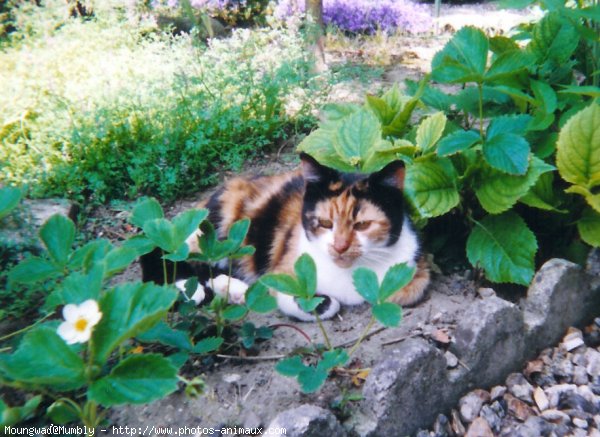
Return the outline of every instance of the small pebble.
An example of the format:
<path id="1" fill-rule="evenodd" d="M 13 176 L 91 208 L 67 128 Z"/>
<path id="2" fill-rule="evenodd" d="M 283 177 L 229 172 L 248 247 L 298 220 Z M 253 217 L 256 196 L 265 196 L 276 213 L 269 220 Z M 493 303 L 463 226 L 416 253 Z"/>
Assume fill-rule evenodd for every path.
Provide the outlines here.
<path id="1" fill-rule="evenodd" d="M 491 400 L 495 400 L 500 398 L 503 397 L 507 390 L 506 386 L 495 386 L 491 389 L 490 394 Z"/>
<path id="2" fill-rule="evenodd" d="M 465 436 L 466 437 L 495 437 L 488 423 L 484 418 L 478 417 L 473 422 L 469 427 Z"/>
<path id="3" fill-rule="evenodd" d="M 569 328 L 567 335 L 563 339 L 561 346 L 569 352 L 585 344 L 583 338 L 583 334 L 579 329 L 573 328 Z"/>
<path id="4" fill-rule="evenodd" d="M 549 408 L 549 402 L 548 398 L 545 393 L 541 387 L 537 387 L 534 391 L 533 396 L 534 399 L 536 404 L 540 411 L 543 411 Z"/>
<path id="5" fill-rule="evenodd" d="M 579 428 L 583 429 L 587 429 L 588 427 L 588 422 L 585 420 L 578 418 L 573 418 L 572 420 L 573 424 Z"/>
<path id="6" fill-rule="evenodd" d="M 544 419 L 554 423 L 565 423 L 563 424 L 569 423 L 570 417 L 565 413 L 559 410 L 553 409 L 549 409 L 541 413 L 541 415 Z"/>
<path id="7" fill-rule="evenodd" d="M 458 359 L 452 352 L 448 351 L 447 350 L 444 354 L 448 368 L 456 368 L 458 365 Z M 587 373 L 586 376 L 587 378 Z"/>
<path id="8" fill-rule="evenodd" d="M 528 382 L 523 374 L 519 373 L 513 373 L 508 376 L 506 381 L 506 385 L 509 392 L 513 395 L 519 399 L 529 403 L 533 403 L 532 395 L 534 390 L 532 385 Z"/>

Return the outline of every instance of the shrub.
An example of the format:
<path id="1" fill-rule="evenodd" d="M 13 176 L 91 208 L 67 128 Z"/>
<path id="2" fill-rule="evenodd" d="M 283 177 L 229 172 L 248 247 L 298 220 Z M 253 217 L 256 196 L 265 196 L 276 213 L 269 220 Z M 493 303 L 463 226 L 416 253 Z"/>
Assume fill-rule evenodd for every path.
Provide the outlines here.
<path id="1" fill-rule="evenodd" d="M 390 32 L 401 31 L 413 33 L 420 33 L 429 31 L 431 27 L 431 21 L 430 14 L 425 6 L 419 5 L 408 0 L 380 0 L 376 1 L 364 0 L 323 0 L 323 19 L 325 24 L 334 26 L 344 31 L 355 33 L 363 33 L 372 34 L 379 30 Z M 274 14 L 277 18 L 284 19 L 296 12 L 304 12 L 304 1 L 280 0 L 275 9 Z M 295 11 L 296 4 L 301 11 Z"/>
<path id="2" fill-rule="evenodd" d="M 310 120 L 310 110 L 319 98 L 309 74 L 310 60 L 305 53 L 299 34 L 293 30 L 270 28 L 254 30 L 237 29 L 228 39 L 211 41 L 207 47 L 198 47 L 190 35 L 175 37 L 158 33 L 142 34 L 143 26 L 96 10 L 96 18 L 90 21 L 70 20 L 44 37 L 30 37 L 0 52 L 0 92 L 4 97 L 0 103 L 0 181 L 30 184 L 32 196 L 57 195 L 102 201 L 147 193 L 170 199 L 214 181 L 216 169 L 236 169 L 248 157 L 267 149 Z"/>
<path id="3" fill-rule="evenodd" d="M 204 11 L 213 17 L 221 19 L 226 23 L 233 26 L 245 25 L 258 23 L 264 24 L 266 16 L 269 11 L 269 0 L 187 0 L 192 8 Z M 154 0 L 152 3 L 153 8 L 160 10 L 161 8 L 172 9 L 185 5 L 185 1 L 171 0 Z"/>

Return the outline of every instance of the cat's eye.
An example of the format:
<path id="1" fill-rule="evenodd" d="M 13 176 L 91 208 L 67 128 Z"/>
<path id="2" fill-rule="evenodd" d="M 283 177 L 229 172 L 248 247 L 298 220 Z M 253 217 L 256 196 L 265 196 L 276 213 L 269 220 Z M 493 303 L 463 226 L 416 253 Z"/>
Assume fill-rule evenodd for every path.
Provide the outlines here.
<path id="1" fill-rule="evenodd" d="M 371 221 L 361 221 L 354 223 L 354 229 L 358 231 L 363 231 L 367 229 L 371 224 Z"/>
<path id="2" fill-rule="evenodd" d="M 330 229 L 333 227 L 333 223 L 331 220 L 325 219 L 318 219 L 318 223 L 320 227 L 322 227 L 326 229 Z"/>

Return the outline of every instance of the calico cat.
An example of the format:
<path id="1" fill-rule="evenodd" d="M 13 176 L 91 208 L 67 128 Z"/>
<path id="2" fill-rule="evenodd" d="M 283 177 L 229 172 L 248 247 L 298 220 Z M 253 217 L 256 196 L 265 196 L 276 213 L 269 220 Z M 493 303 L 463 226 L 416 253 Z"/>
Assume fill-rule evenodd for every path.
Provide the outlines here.
<path id="1" fill-rule="evenodd" d="M 299 170 L 275 176 L 256 177 L 251 179 L 235 178 L 228 182 L 198 207 L 210 209 L 208 219 L 213 223 L 220 237 L 225 237 L 230 224 L 242 218 L 249 218 L 251 222 L 245 243 L 255 247 L 255 253 L 240 260 L 235 267 L 235 276 L 251 284 L 267 272 L 294 274 L 293 264 L 302 253 L 310 254 L 317 265 L 317 294 L 326 298 L 317 309 L 323 319 L 333 316 L 339 310 L 340 304 L 355 305 L 365 301 L 353 287 L 352 270 L 362 266 L 374 270 L 381 281 L 387 269 L 398 262 L 418 267 L 414 278 L 408 285 L 394 294 L 389 300 L 404 305 L 413 305 L 422 299 L 429 280 L 429 272 L 425 263 L 421 258 L 418 238 L 404 209 L 403 191 L 404 166 L 401 161 L 393 162 L 380 171 L 370 174 L 343 173 L 321 165 L 307 154 L 301 154 L 301 166 Z M 315 316 L 302 311 L 291 296 L 276 292 L 277 303 L 283 313 L 304 321 L 313 321 Z M 179 278 L 206 274 L 205 267 L 186 264 L 182 269 L 178 263 Z M 144 280 L 162 280 L 153 275 L 154 268 L 147 255 L 142 261 Z M 196 233 L 187 240 L 191 252 L 199 252 Z"/>

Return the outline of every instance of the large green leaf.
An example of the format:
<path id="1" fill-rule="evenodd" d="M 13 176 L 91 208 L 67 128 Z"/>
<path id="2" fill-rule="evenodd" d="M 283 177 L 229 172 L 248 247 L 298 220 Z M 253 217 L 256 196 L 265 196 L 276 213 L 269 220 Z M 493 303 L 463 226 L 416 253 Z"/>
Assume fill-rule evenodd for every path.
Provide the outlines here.
<path id="1" fill-rule="evenodd" d="M 177 246 L 180 246 L 191 234 L 197 230 L 201 222 L 208 216 L 208 209 L 190 209 L 179 214 L 173 218 L 172 223 L 175 228 L 175 233 L 177 240 Z"/>
<path id="2" fill-rule="evenodd" d="M 358 267 L 352 274 L 354 287 L 359 294 L 368 302 L 372 304 L 377 303 L 378 297 L 379 287 L 377 275 L 372 270 L 362 267 Z"/>
<path id="3" fill-rule="evenodd" d="M 364 162 L 372 147 L 380 140 L 382 135 L 380 122 L 372 112 L 365 109 L 357 112 L 344 119 L 335 136 L 334 147 L 338 154 L 347 162 L 354 166 L 358 166 Z"/>
<path id="4" fill-rule="evenodd" d="M 192 346 L 189 336 L 187 332 L 173 329 L 168 324 L 163 321 L 161 321 L 153 327 L 136 337 L 139 340 L 143 342 L 158 342 L 164 345 L 170 346 L 191 352 Z"/>
<path id="5" fill-rule="evenodd" d="M 129 266 L 139 256 L 138 251 L 133 248 L 125 246 L 126 247 L 118 247 L 114 248 L 107 253 L 105 260 L 106 275 L 111 276 L 123 270 Z"/>
<path id="6" fill-rule="evenodd" d="M 268 274 L 260 277 L 260 282 L 267 287 L 286 294 L 298 297 L 304 296 L 304 290 L 301 290 L 299 285 L 297 281 L 292 277 L 288 275 L 284 274 Z"/>
<path id="7" fill-rule="evenodd" d="M 168 359 L 158 354 L 144 354 L 142 355 L 134 355 L 126 358 L 116 365 L 108 375 L 92 383 L 88 390 L 88 398 L 106 407 L 125 404 L 141 404 L 148 403 L 166 396 L 177 389 L 177 370 Z"/>
<path id="8" fill-rule="evenodd" d="M 410 283 L 415 273 L 415 269 L 410 267 L 404 263 L 400 264 L 396 264 L 389 268 L 384 277 L 381 284 L 378 295 L 378 301 L 383 302 L 385 301 L 396 292 Z"/>
<path id="9" fill-rule="evenodd" d="M 61 270 L 57 268 L 54 264 L 47 260 L 37 257 L 30 257 L 21 262 L 11 269 L 8 275 L 9 280 L 19 283 L 33 283 L 51 278 L 60 274 Z"/>
<path id="10" fill-rule="evenodd" d="M 85 369 L 84 364 L 80 356 L 74 352 L 54 330 L 47 327 L 37 327 L 26 334 L 15 352 L 9 355 L 5 354 L 0 355 L 0 374 L 4 374 L 12 380 L 27 383 L 52 386 L 55 390 L 63 391 L 76 389 L 84 385 L 85 381 L 84 373 Z"/>
<path id="11" fill-rule="evenodd" d="M 485 82 L 490 82 L 497 81 L 516 74 L 533 65 L 536 58 L 529 53 L 519 50 L 510 50 L 503 53 L 496 58 L 486 73 L 484 78 Z"/>
<path id="12" fill-rule="evenodd" d="M 103 314 L 102 318 L 93 331 L 92 340 L 92 348 L 94 359 L 99 363 L 104 363 L 112 351 L 125 340 L 138 335 L 151 328 L 163 318 L 177 297 L 177 292 L 170 287 L 164 287 L 149 283 L 124 283 L 110 290 L 100 299 L 100 309 Z"/>
<path id="13" fill-rule="evenodd" d="M 443 158 L 436 161 L 421 161 L 407 167 L 405 182 L 405 189 L 407 194 L 411 199 L 417 208 L 422 217 L 433 217 L 442 215 L 448 212 L 458 204 L 460 199 L 458 190 L 456 186 L 456 173 L 452 164 L 447 158 Z"/>
<path id="14" fill-rule="evenodd" d="M 511 175 L 502 172 L 485 165 L 480 174 L 480 182 L 475 190 L 478 200 L 486 211 L 493 214 L 499 214 L 509 209 L 522 197 L 527 194 L 529 190 L 536 182 L 540 175 L 546 172 L 552 171 L 555 168 L 536 157 L 533 157 L 527 173 L 523 176 Z"/>
<path id="15" fill-rule="evenodd" d="M 567 62 L 579 44 L 579 36 L 575 27 L 567 20 L 562 17 L 559 12 L 554 11 L 548 13 L 538 22 L 534 26 L 532 33 L 532 39 L 527 49 L 536 56 L 539 64 L 540 62 L 548 59 L 552 60 L 558 65 Z"/>
<path id="16" fill-rule="evenodd" d="M 385 326 L 390 327 L 394 327 L 398 326 L 401 320 L 402 316 L 402 310 L 400 306 L 394 303 L 390 302 L 384 302 L 373 306 L 372 311 L 374 316 L 379 322 Z"/>
<path id="17" fill-rule="evenodd" d="M 534 274 L 534 259 L 537 248 L 537 242 L 535 236 L 520 216 L 510 211 L 500 215 L 487 216 L 473 228 L 467 242 L 467 256 L 472 265 L 482 267 L 488 279 L 494 282 L 509 282 L 524 285 L 528 285 Z"/>
<path id="18" fill-rule="evenodd" d="M 483 81 L 487 60 L 489 46 L 487 38 L 481 30 L 474 27 L 464 27 L 458 31 L 442 50 L 435 55 L 432 62 L 432 79 L 439 82 L 446 83 L 477 82 Z"/>
<path id="19" fill-rule="evenodd" d="M 571 183 L 582 188 L 582 193 L 593 207 L 592 196 L 585 194 L 587 190 L 591 190 L 600 184 L 600 104 L 593 103 L 569 119 L 560 132 L 557 144 L 557 167 L 562 178 Z"/>
<path id="20" fill-rule="evenodd" d="M 153 198 L 148 198 L 141 201 L 135 206 L 129 219 L 131 223 L 139 227 L 139 228 L 143 228 L 144 224 L 148 221 L 163 218 L 164 214 L 162 209 L 159 203 Z"/>
<path id="21" fill-rule="evenodd" d="M 163 218 L 157 219 L 149 220 L 144 223 L 143 230 L 147 237 L 155 243 L 160 248 L 168 252 L 176 252 L 180 245 L 179 240 L 175 226 L 168 220 Z"/>
<path id="22" fill-rule="evenodd" d="M 339 156 L 333 145 L 335 131 L 319 128 L 308 135 L 299 145 L 297 151 L 307 153 L 323 165 L 342 171 L 350 172 L 357 170 L 340 156 Z"/>
<path id="23" fill-rule="evenodd" d="M 314 296 L 316 292 L 317 282 L 317 269 L 314 261 L 310 255 L 303 253 L 297 260 L 294 265 L 294 270 L 296 274 L 296 278 L 301 290 L 303 290 L 303 296 L 308 298 Z"/>
<path id="24" fill-rule="evenodd" d="M 22 197 L 22 193 L 20 189 L 13 187 L 4 187 L 0 189 L 0 219 L 1 219 L 10 213 L 13 209 L 17 207 Z"/>
<path id="25" fill-rule="evenodd" d="M 197 342 L 192 351 L 197 354 L 204 354 L 218 350 L 225 340 L 221 337 L 207 337 Z"/>
<path id="26" fill-rule="evenodd" d="M 255 312 L 262 313 L 267 313 L 272 311 L 277 308 L 277 304 L 276 300 L 269 292 L 268 288 L 260 282 L 256 282 L 246 291 L 246 304 L 249 309 Z"/>
<path id="27" fill-rule="evenodd" d="M 502 133 L 494 136 L 486 140 L 483 144 L 483 154 L 489 165 L 505 173 L 517 175 L 522 175 L 526 173 L 529 163 L 530 146 L 526 139 L 522 136 L 511 133 Z"/>
<path id="28" fill-rule="evenodd" d="M 417 128 L 416 137 L 416 143 L 425 154 L 430 151 L 439 140 L 443 133 L 446 126 L 447 118 L 443 112 L 439 112 L 424 119 Z"/>
<path id="29" fill-rule="evenodd" d="M 523 114 L 518 115 L 507 115 L 495 117 L 491 120 L 486 132 L 486 137 L 488 140 L 494 137 L 508 132 L 514 134 L 523 135 L 527 132 L 529 123 L 531 122 L 531 116 Z"/>
<path id="30" fill-rule="evenodd" d="M 480 141 L 481 138 L 479 133 L 472 130 L 467 131 L 459 130 L 446 136 L 438 143 L 437 150 L 438 155 L 443 156 L 448 156 L 467 149 L 471 147 L 475 144 Z"/>
<path id="31" fill-rule="evenodd" d="M 567 211 L 563 209 L 559 209 L 558 206 L 560 200 L 555 193 L 554 188 L 554 173 L 543 173 L 538 179 L 535 185 L 523 196 L 519 200 L 520 202 L 532 207 L 548 211 L 552 211 L 560 213 L 566 213 Z"/>
<path id="32" fill-rule="evenodd" d="M 4 427 L 9 427 L 25 421 L 35 416 L 35 412 L 42 401 L 42 395 L 37 395 L 27 401 L 23 406 L 15 407 L 10 407 L 7 405 L 0 399 L 0 429 L 4 430 L 3 435 L 7 434 L 7 429 Z"/>
<path id="33" fill-rule="evenodd" d="M 580 219 L 577 223 L 578 228 L 581 239 L 592 246 L 599 247 L 600 245 L 600 214 L 591 208 L 585 208 Z"/>
<path id="34" fill-rule="evenodd" d="M 43 307 L 48 310 L 54 310 L 58 305 L 73 304 L 80 304 L 89 299 L 99 300 L 101 290 L 104 277 L 104 269 L 102 265 L 96 265 L 87 272 L 75 272 L 66 277 L 62 283 L 57 286 L 48 297 Z"/>
<path id="35" fill-rule="evenodd" d="M 66 265 L 75 237 L 75 225 L 71 220 L 61 215 L 57 214 L 49 218 L 40 229 L 40 237 L 48 251 L 50 257 L 55 264 L 62 267 Z"/>

